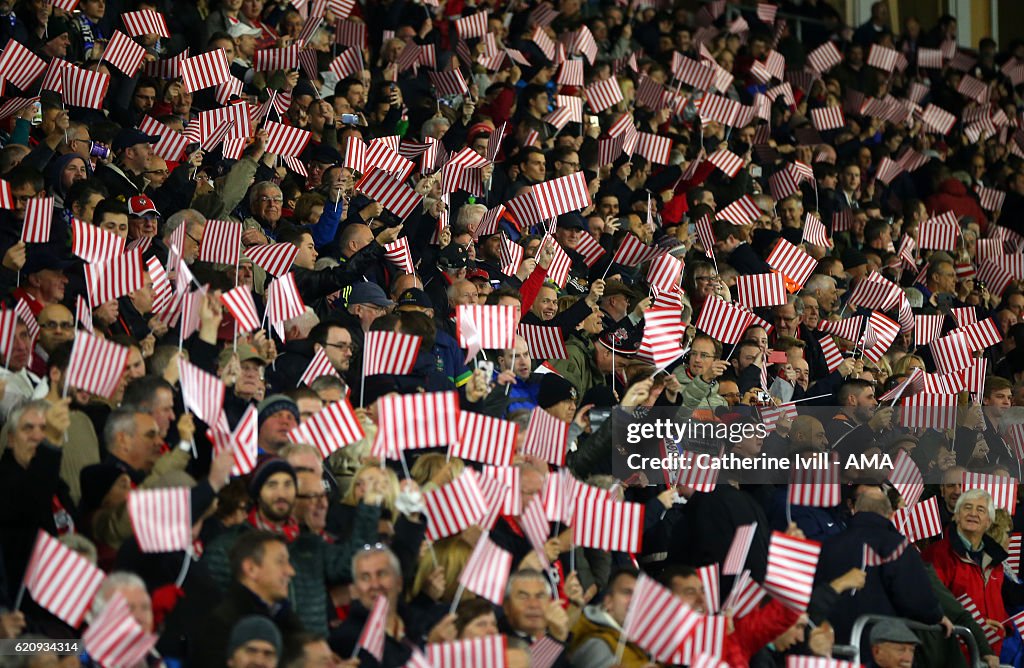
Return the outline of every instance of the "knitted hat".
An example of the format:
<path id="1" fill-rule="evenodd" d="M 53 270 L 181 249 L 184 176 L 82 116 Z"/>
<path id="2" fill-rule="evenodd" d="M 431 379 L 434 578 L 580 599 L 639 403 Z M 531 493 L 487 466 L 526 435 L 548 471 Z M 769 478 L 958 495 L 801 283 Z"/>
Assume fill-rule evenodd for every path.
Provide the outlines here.
<path id="1" fill-rule="evenodd" d="M 292 466 L 286 461 L 277 457 L 268 457 L 263 462 L 258 465 L 253 474 L 249 487 L 250 498 L 255 500 L 259 499 L 262 486 L 266 483 L 271 476 L 277 473 L 286 473 L 291 476 L 297 487 L 297 476 Z"/>
<path id="2" fill-rule="evenodd" d="M 228 659 L 239 648 L 251 641 L 258 640 L 267 642 L 274 646 L 276 652 L 279 657 L 282 651 L 282 637 L 279 630 L 269 618 L 258 615 L 249 615 L 242 618 L 235 624 L 230 633 L 227 651 Z"/>
<path id="3" fill-rule="evenodd" d="M 258 421 L 260 428 L 267 418 L 276 413 L 285 410 L 291 412 L 298 423 L 300 416 L 298 406 L 294 400 L 282 394 L 272 394 L 259 403 L 258 408 Z"/>
<path id="4" fill-rule="evenodd" d="M 575 400 L 578 396 L 575 388 L 569 381 L 562 377 L 552 373 L 543 375 L 538 394 L 538 405 L 542 408 L 549 408 L 563 401 L 570 399 Z"/>

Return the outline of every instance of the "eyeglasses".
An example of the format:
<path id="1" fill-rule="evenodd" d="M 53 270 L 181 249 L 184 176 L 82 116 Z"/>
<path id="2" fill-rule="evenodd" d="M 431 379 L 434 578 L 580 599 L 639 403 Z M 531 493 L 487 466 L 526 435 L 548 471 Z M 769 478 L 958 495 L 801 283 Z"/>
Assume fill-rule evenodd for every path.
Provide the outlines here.
<path id="1" fill-rule="evenodd" d="M 198 239 L 191 235 L 186 232 L 186 236 L 198 245 L 201 245 L 202 241 L 201 239 Z"/>
<path id="2" fill-rule="evenodd" d="M 39 323 L 39 328 L 47 330 L 57 330 L 61 329 L 66 330 L 73 330 L 75 325 L 74 322 L 60 321 L 50 321 L 43 323 Z"/>
<path id="3" fill-rule="evenodd" d="M 361 547 L 361 551 L 382 551 L 388 548 L 382 543 L 379 542 L 374 544 L 365 544 Z"/>
<path id="4" fill-rule="evenodd" d="M 358 349 L 358 345 L 354 343 L 326 343 L 323 345 L 331 347 L 336 348 L 342 351 L 349 350 L 355 353 Z"/>
<path id="5" fill-rule="evenodd" d="M 283 196 L 271 197 L 267 196 L 263 196 L 259 198 L 259 202 L 266 204 L 271 202 L 280 204 L 283 203 Z"/>
<path id="6" fill-rule="evenodd" d="M 328 494 L 325 492 L 319 492 L 321 493 L 309 494 L 297 494 L 295 498 L 306 500 L 312 500 L 316 501 L 328 499 Z"/>
<path id="7" fill-rule="evenodd" d="M 695 281 L 700 282 L 710 282 L 719 280 L 719 275 L 710 275 L 708 276 L 703 276 L 695 277 Z"/>

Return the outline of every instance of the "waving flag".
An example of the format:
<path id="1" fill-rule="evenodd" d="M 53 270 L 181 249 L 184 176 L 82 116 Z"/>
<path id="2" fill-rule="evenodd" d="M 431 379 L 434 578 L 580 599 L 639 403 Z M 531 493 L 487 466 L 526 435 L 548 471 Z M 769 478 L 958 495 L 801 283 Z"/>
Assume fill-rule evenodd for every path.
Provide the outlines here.
<path id="1" fill-rule="evenodd" d="M 636 581 L 622 632 L 623 636 L 648 652 L 657 660 L 667 662 L 671 660 L 673 654 L 696 630 L 701 616 L 680 600 L 670 591 L 642 572 Z"/>
<path id="2" fill-rule="evenodd" d="M 573 523 L 573 542 L 579 547 L 589 547 L 601 550 L 635 553 L 641 549 L 642 541 L 644 508 L 641 504 L 622 502 L 610 498 L 594 497 L 579 497 L 576 503 L 576 510 Z"/>
<path id="3" fill-rule="evenodd" d="M 787 499 L 787 503 L 793 505 L 833 508 L 841 503 L 841 493 L 839 467 L 838 461 L 833 461 L 828 469 L 810 468 L 795 468 L 791 472 Z"/>
<path id="4" fill-rule="evenodd" d="M 540 407 L 535 407 L 532 412 L 521 450 L 522 454 L 534 456 L 556 466 L 564 466 L 568 444 L 569 424 L 555 417 Z"/>
<path id="5" fill-rule="evenodd" d="M 737 306 L 718 298 L 712 297 L 706 300 L 696 324 L 696 328 L 725 344 L 735 344 L 739 342 L 744 332 L 753 321 L 753 314 Z"/>
<path id="6" fill-rule="evenodd" d="M 644 314 L 643 337 L 637 353 L 637 357 L 650 361 L 658 369 L 663 369 L 683 355 L 682 341 L 685 331 L 685 325 L 682 321 L 681 310 L 674 308 L 664 308 L 651 306 Z"/>
<path id="7" fill-rule="evenodd" d="M 422 342 L 422 337 L 402 334 L 390 331 L 371 331 L 366 333 L 364 344 L 363 373 L 368 376 L 380 374 L 397 375 L 405 375 L 411 373 L 416 361 Z"/>
<path id="8" fill-rule="evenodd" d="M 130 77 L 135 75 L 146 53 L 145 48 L 123 33 L 115 29 L 110 40 L 102 54 L 102 59 Z"/>
<path id="9" fill-rule="evenodd" d="M 232 78 L 230 72 L 228 60 L 223 49 L 219 48 L 209 52 L 183 59 L 180 66 L 184 87 L 187 92 L 194 92 L 223 84 Z"/>
<path id="10" fill-rule="evenodd" d="M 996 508 L 1001 508 L 1005 510 L 1012 516 L 1016 506 L 1018 481 L 1013 478 L 987 474 L 964 471 L 962 477 L 962 482 L 964 491 L 971 489 L 982 489 L 990 495 Z"/>
<path id="11" fill-rule="evenodd" d="M 287 438 L 292 442 L 312 444 L 316 447 L 324 459 L 328 458 L 334 451 L 361 440 L 365 437 L 365 432 L 348 399 L 344 398 L 326 406 L 303 423 L 289 431 Z"/>
<path id="12" fill-rule="evenodd" d="M 118 256 L 107 262 L 87 264 L 84 268 L 85 280 L 89 295 L 91 307 L 95 308 L 107 302 L 141 289 L 145 286 L 145 274 L 140 252 L 136 250 Z"/>
<path id="13" fill-rule="evenodd" d="M 752 541 L 756 533 L 757 522 L 738 527 L 735 532 L 728 552 L 722 566 L 722 574 L 727 575 L 736 575 L 742 572 L 749 552 Z"/>
<path id="14" fill-rule="evenodd" d="M 27 200 L 25 206 L 21 240 L 26 243 L 47 243 L 50 239 L 54 202 L 54 197 L 34 197 Z"/>
<path id="15" fill-rule="evenodd" d="M 280 338 L 284 340 L 283 324 L 288 320 L 303 314 L 305 310 L 305 305 L 298 291 L 293 272 L 289 273 L 272 281 L 267 292 L 266 316 L 271 325 L 274 326 Z"/>
<path id="16" fill-rule="evenodd" d="M 374 452 L 379 455 L 382 447 L 388 457 L 398 458 L 399 451 L 449 445 L 457 440 L 459 407 L 457 392 L 434 392 L 415 394 L 392 394 L 381 397 L 377 402 L 378 429 Z"/>
<path id="17" fill-rule="evenodd" d="M 239 286 L 221 295 L 220 300 L 232 315 L 236 323 L 237 328 L 236 333 L 241 334 L 251 332 L 261 328 L 261 321 L 250 288 L 246 285 Z"/>
<path id="18" fill-rule="evenodd" d="M 459 437 L 450 449 L 450 456 L 496 466 L 506 466 L 511 465 L 515 451 L 515 445 L 519 427 L 515 423 L 486 415 L 462 410 L 459 415 Z"/>
<path id="19" fill-rule="evenodd" d="M 226 388 L 222 380 L 184 359 L 179 359 L 180 378 L 182 397 L 185 408 L 195 414 L 196 417 L 212 427 L 220 423 L 223 412 L 223 405 Z"/>
<path id="20" fill-rule="evenodd" d="M 36 603 L 72 627 L 78 628 L 106 576 L 103 572 L 78 553 L 65 546 L 55 538 L 40 530 L 30 556 L 24 577 L 24 584 Z"/>
<path id="21" fill-rule="evenodd" d="M 22 91 L 27 91 L 31 85 L 47 69 L 47 63 L 28 48 L 12 37 L 6 44 L 0 54 L 0 80 L 6 84 L 10 84 Z"/>
<path id="22" fill-rule="evenodd" d="M 427 539 L 434 541 L 460 532 L 475 524 L 485 515 L 487 508 L 475 472 L 468 471 L 451 482 L 436 489 L 424 493 L 425 514 L 428 520 Z"/>
<path id="23" fill-rule="evenodd" d="M 263 269 L 272 276 L 279 277 L 287 273 L 290 269 L 299 249 L 292 243 L 273 243 L 251 246 L 245 249 L 245 256 L 255 265 Z"/>
<path id="24" fill-rule="evenodd" d="M 219 454 L 226 449 L 232 450 L 234 463 L 231 473 L 232 476 L 246 476 L 254 470 L 258 456 L 258 412 L 255 405 L 250 404 L 236 426 L 233 432 L 224 431 L 225 422 L 209 430 L 208 433 L 213 444 L 215 453 Z"/>
<path id="25" fill-rule="evenodd" d="M 797 286 L 803 287 L 817 266 L 817 260 L 784 239 L 780 239 L 766 260 L 768 265 L 782 273 L 784 277 L 788 279 Z"/>
<path id="26" fill-rule="evenodd" d="M 386 632 L 386 624 L 389 614 L 389 605 L 387 597 L 383 595 L 378 595 L 362 629 L 357 644 L 357 648 L 361 648 L 369 653 L 379 662 L 383 661 Z"/>
<path id="27" fill-rule="evenodd" d="M 917 466 L 905 450 L 900 450 L 897 454 L 893 469 L 888 478 L 898 491 L 908 507 L 917 504 L 924 490 L 924 483 L 922 474 Z"/>
<path id="28" fill-rule="evenodd" d="M 61 70 L 64 103 L 69 106 L 101 110 L 110 82 L 110 75 L 105 73 L 81 68 L 73 65 L 69 65 Z"/>
<path id="29" fill-rule="evenodd" d="M 814 541 L 794 537 L 775 531 L 772 535 L 768 556 L 768 565 L 764 586 L 779 602 L 799 612 L 806 611 L 814 585 L 814 577 L 821 550 L 821 544 Z"/>
<path id="30" fill-rule="evenodd" d="M 465 588 L 497 605 L 502 605 L 507 584 L 513 566 L 511 553 L 499 547 L 484 533 L 478 540 L 465 566 L 460 573 L 459 581 Z"/>
<path id="31" fill-rule="evenodd" d="M 91 659 L 103 666 L 132 666 L 141 664 L 156 644 L 158 636 L 144 630 L 134 618 L 127 602 L 122 594 L 116 592 L 106 604 L 101 612 L 91 623 L 83 635 L 84 646 Z"/>
<path id="32" fill-rule="evenodd" d="M 390 174 L 380 169 L 374 169 L 364 176 L 356 185 L 355 189 L 377 202 L 403 221 L 424 198 L 404 183 L 395 180 Z"/>
<path id="33" fill-rule="evenodd" d="M 76 334 L 67 370 L 66 387 L 80 389 L 105 398 L 111 398 L 119 385 L 129 352 L 127 347 L 94 336 L 80 329 Z"/>
<path id="34" fill-rule="evenodd" d="M 173 552 L 190 550 L 192 545 L 192 524 L 190 490 L 184 487 L 146 490 L 141 489 L 133 490 L 129 495 L 127 505 L 133 531 L 140 549 L 145 553 L 164 552 Z"/>
<path id="35" fill-rule="evenodd" d="M 514 348 L 516 328 L 519 318 L 518 307 L 512 306 L 486 305 L 470 304 L 472 305 L 459 305 L 456 310 L 456 326 L 459 345 L 473 353 L 482 349 L 497 349 L 502 350 Z"/>
<path id="36" fill-rule="evenodd" d="M 770 274 L 741 275 L 737 277 L 738 302 L 750 308 L 784 305 L 787 301 L 787 295 L 782 275 L 778 273 Z"/>
<path id="37" fill-rule="evenodd" d="M 628 267 L 635 267 L 640 264 L 666 253 L 666 250 L 662 248 L 648 245 L 632 234 L 627 234 L 622 240 L 612 259 L 612 263 Z"/>
<path id="38" fill-rule="evenodd" d="M 506 639 L 503 634 L 441 643 L 431 643 L 426 646 L 427 659 L 433 668 L 504 668 L 506 664 Z"/>
<path id="39" fill-rule="evenodd" d="M 937 497 L 931 497 L 925 501 L 920 502 L 912 506 L 895 511 L 892 522 L 911 543 L 942 534 L 942 523 L 937 504 Z"/>
<path id="40" fill-rule="evenodd" d="M 317 379 L 323 376 L 329 376 L 340 377 L 326 353 L 324 348 L 318 348 L 299 381 L 297 385 L 304 385 L 309 386 Z"/>

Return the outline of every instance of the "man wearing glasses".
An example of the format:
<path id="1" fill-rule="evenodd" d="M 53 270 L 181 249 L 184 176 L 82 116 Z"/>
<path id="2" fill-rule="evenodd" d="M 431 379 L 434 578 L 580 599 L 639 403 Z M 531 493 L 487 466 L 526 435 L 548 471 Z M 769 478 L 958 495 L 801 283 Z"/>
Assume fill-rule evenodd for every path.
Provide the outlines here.
<path id="1" fill-rule="evenodd" d="M 720 344 L 708 336 L 701 334 L 695 337 L 691 345 L 686 366 L 681 366 L 674 372 L 682 387 L 683 405 L 690 408 L 713 408 L 729 405 L 728 401 L 715 390 L 719 379 L 729 368 L 728 364 L 720 359 Z"/>
<path id="2" fill-rule="evenodd" d="M 37 317 L 40 330 L 38 339 L 34 352 L 30 368 L 37 375 L 42 376 L 46 371 L 46 363 L 50 356 L 58 346 L 73 339 L 75 324 L 73 315 L 67 308 L 60 304 L 52 304 L 43 308 Z"/>

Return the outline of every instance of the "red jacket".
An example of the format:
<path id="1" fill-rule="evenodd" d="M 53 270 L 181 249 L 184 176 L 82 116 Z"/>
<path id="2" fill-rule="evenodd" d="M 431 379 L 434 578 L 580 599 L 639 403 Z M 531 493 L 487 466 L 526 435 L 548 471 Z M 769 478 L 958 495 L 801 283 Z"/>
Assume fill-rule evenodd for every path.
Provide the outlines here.
<path id="1" fill-rule="evenodd" d="M 937 215 L 950 211 L 954 212 L 958 216 L 970 216 L 978 220 L 982 233 L 986 232 L 988 220 L 978 201 L 969 193 L 962 182 L 954 178 L 948 178 L 941 182 L 936 193 L 927 197 L 925 201 L 927 209 Z"/>
<path id="2" fill-rule="evenodd" d="M 722 659 L 726 661 L 730 668 L 748 668 L 751 657 L 794 625 L 800 616 L 797 612 L 786 607 L 772 598 L 768 603 L 757 608 L 744 617 L 734 620 L 734 632 L 726 636 L 723 643 Z"/>
<path id="3" fill-rule="evenodd" d="M 1002 621 L 1008 618 L 1002 595 L 1002 587 L 1004 580 L 1003 562 L 1007 556 L 1006 551 L 987 535 L 984 539 L 984 568 L 970 559 L 957 531 L 951 529 L 942 540 L 931 545 L 922 552 L 922 558 L 932 564 L 940 581 L 958 598 L 964 595 L 970 596 L 982 618 Z M 1002 640 L 992 644 L 993 651 L 998 655 Z"/>

